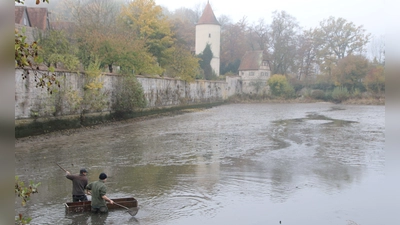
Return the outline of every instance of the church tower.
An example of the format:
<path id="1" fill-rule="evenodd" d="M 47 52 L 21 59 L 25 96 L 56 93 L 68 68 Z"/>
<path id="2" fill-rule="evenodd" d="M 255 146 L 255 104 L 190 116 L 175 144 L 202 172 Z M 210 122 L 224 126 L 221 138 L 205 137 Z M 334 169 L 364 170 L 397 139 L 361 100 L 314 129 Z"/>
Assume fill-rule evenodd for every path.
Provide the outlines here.
<path id="1" fill-rule="evenodd" d="M 215 16 L 213 11 L 208 1 L 206 6 L 201 17 L 196 25 L 195 53 L 197 55 L 203 52 L 207 44 L 210 44 L 211 50 L 213 54 L 213 58 L 211 61 L 211 66 L 217 76 L 219 76 L 220 66 L 220 33 L 221 27 Z"/>

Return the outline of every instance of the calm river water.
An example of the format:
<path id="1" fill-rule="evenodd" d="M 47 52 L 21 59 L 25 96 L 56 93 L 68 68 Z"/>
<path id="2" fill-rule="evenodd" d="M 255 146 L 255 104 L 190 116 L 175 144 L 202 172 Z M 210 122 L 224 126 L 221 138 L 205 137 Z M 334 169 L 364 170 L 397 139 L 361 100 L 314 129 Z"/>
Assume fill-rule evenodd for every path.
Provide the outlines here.
<path id="1" fill-rule="evenodd" d="M 381 207 L 386 194 L 379 191 L 385 176 L 385 106 L 336 105 L 328 103 L 307 104 L 231 104 L 181 115 L 101 127 L 63 136 L 44 136 L 28 139 L 18 140 L 15 147 L 16 173 L 24 181 L 34 180 L 41 183 L 38 194 L 33 195 L 27 206 L 22 208 L 16 201 L 16 213 L 22 212 L 33 218 L 31 224 L 115 224 L 168 225 L 273 224 L 341 225 L 354 224 L 365 225 L 390 224 Z M 107 173 L 108 197 L 115 198 L 132 196 L 138 199 L 141 209 L 134 218 L 123 210 L 115 210 L 103 216 L 88 214 L 65 215 L 63 203 L 71 200 L 72 183 L 64 177 L 64 173 L 55 163 L 60 164 L 73 173 L 78 173 L 81 167 L 88 168 L 90 181 L 96 181 L 100 172 Z"/>

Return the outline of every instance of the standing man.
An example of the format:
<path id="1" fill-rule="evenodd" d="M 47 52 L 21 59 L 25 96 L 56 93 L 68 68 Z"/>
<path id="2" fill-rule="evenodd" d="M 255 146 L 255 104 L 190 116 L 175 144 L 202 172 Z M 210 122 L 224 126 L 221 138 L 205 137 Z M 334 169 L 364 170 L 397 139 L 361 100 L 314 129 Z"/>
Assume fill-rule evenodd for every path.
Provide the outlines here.
<path id="1" fill-rule="evenodd" d="M 108 208 L 106 204 L 106 201 L 110 202 L 110 204 L 114 204 L 114 203 L 111 199 L 106 196 L 107 189 L 105 185 L 105 182 L 107 178 L 107 176 L 104 172 L 99 175 L 99 180 L 91 183 L 86 186 L 86 189 L 91 191 L 92 198 L 91 201 L 91 208 L 92 212 L 96 212 L 106 213 L 108 212 Z"/>
<path id="2" fill-rule="evenodd" d="M 87 197 L 85 194 L 85 189 L 88 183 L 87 174 L 87 170 L 84 168 L 82 168 L 79 175 L 71 175 L 69 171 L 66 171 L 66 178 L 72 181 L 73 185 L 72 192 L 73 198 L 73 202 L 88 201 Z"/>

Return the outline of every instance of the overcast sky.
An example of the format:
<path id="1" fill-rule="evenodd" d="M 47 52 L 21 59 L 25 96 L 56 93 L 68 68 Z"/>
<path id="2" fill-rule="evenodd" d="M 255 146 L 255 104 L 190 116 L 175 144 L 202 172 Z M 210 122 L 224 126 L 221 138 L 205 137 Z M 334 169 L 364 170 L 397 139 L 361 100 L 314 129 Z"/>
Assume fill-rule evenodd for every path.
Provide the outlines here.
<path id="1" fill-rule="evenodd" d="M 272 12 L 276 10 L 281 11 L 283 10 L 296 18 L 301 26 L 305 28 L 313 28 L 319 25 L 319 22 L 331 16 L 340 17 L 352 22 L 358 26 L 363 25 L 367 32 L 377 36 L 385 34 L 385 4 L 386 0 L 277 0 L 273 1 L 259 0 L 243 0 L 239 1 L 231 0 L 210 0 L 210 3 L 217 18 L 223 14 L 231 18 L 234 22 L 238 22 L 245 15 L 250 23 L 256 22 L 262 17 L 267 23 L 271 22 Z M 208 0 L 155 0 L 156 4 L 163 6 L 172 11 L 182 7 L 194 9 L 196 5 L 205 5 Z"/>

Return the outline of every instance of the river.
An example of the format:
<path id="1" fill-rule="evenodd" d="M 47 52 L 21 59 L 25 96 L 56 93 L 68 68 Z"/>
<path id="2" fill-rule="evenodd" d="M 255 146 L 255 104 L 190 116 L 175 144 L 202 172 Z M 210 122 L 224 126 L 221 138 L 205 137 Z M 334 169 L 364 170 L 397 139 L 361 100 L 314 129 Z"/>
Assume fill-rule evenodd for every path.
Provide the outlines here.
<path id="1" fill-rule="evenodd" d="M 31 224 L 109 224 L 174 225 L 253 224 L 362 225 L 391 224 L 380 207 L 388 196 L 379 191 L 385 178 L 385 106 L 338 105 L 329 103 L 308 103 L 304 104 L 231 104 L 179 115 L 89 129 L 67 135 L 46 135 L 18 140 L 15 145 L 16 174 L 24 181 L 33 180 L 41 183 L 38 194 L 34 194 L 26 207 L 22 207 L 16 202 L 16 213 L 21 212 L 32 217 Z M 139 200 L 140 211 L 134 218 L 123 210 L 114 210 L 105 215 L 87 213 L 71 215 L 65 213 L 63 203 L 71 200 L 72 183 L 64 177 L 64 173 L 56 163 L 77 174 L 82 166 L 87 168 L 89 181 L 96 181 L 100 172 L 107 173 L 108 197 L 115 198 L 132 196 Z"/>

